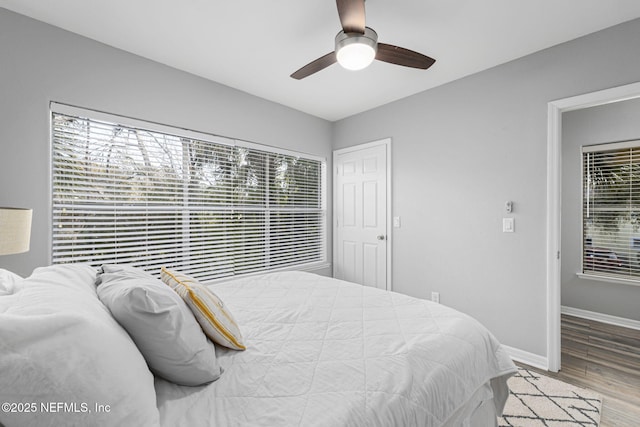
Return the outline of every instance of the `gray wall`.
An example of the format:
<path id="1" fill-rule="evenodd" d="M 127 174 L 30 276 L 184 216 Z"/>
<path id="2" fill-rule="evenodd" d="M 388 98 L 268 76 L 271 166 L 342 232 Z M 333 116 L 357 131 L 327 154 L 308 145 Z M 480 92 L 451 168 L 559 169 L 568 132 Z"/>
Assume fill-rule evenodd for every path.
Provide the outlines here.
<path id="1" fill-rule="evenodd" d="M 638 52 L 640 20 L 635 20 L 546 50 L 337 122 L 334 129 L 334 148 L 340 148 L 386 137 L 392 137 L 393 175 L 393 215 L 402 216 L 402 228 L 393 230 L 393 286 L 396 291 L 425 298 L 433 291 L 440 292 L 441 302 L 470 314 L 486 325 L 504 344 L 546 357 L 546 183 L 547 105 L 550 101 L 634 82 L 640 81 L 640 56 Z M 500 232 L 506 200 L 514 201 L 515 234 Z"/>
<path id="2" fill-rule="evenodd" d="M 50 161 L 49 122 L 49 101 L 55 101 L 181 127 L 300 151 L 325 157 L 331 162 L 331 123 L 317 118 L 107 46 L 0 8 L 0 148 L 0 206 L 20 206 L 34 208 L 31 249 L 27 254 L 0 257 L 0 266 L 27 276 L 34 267 L 49 264 Z M 331 223 L 331 214 L 327 216 L 328 228 Z"/>
<path id="3" fill-rule="evenodd" d="M 563 113 L 562 156 L 562 277 L 562 305 L 575 308 L 636 320 L 640 320 L 640 286 L 629 285 L 599 281 L 579 279 L 576 274 L 581 269 L 581 208 L 581 146 L 636 139 L 640 139 L 640 99 L 637 99 Z"/>

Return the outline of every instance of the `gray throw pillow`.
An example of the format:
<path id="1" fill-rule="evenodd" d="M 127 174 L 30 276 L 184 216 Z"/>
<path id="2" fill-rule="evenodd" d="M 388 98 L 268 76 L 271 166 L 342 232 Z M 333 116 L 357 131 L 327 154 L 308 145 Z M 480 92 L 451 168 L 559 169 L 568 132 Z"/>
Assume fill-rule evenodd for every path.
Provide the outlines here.
<path id="1" fill-rule="evenodd" d="M 216 359 L 214 345 L 206 337 L 187 305 L 177 293 L 143 270 L 125 265 L 103 265 L 98 274 L 96 281 L 98 297 L 109 309 L 114 317 L 130 335 L 152 371 L 163 378 L 180 385 L 196 386 L 211 382 L 219 378 L 221 371 Z"/>

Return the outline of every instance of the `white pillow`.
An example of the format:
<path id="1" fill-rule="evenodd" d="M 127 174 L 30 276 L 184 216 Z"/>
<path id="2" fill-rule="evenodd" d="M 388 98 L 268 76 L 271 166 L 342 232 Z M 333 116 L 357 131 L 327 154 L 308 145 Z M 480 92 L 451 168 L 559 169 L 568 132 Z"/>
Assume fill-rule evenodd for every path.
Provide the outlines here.
<path id="1" fill-rule="evenodd" d="M 9 426 L 82 426 L 86 425 L 115 426 L 132 425 L 157 426 L 159 422 L 153 378 L 136 346 L 97 297 L 94 285 L 96 270 L 87 265 L 57 265 L 36 269 L 30 277 L 20 281 L 19 286 L 12 295 L 0 295 L 0 402 L 9 404 L 0 413 L 0 423 Z"/>
<path id="2" fill-rule="evenodd" d="M 9 295 L 15 292 L 17 284 L 22 280 L 22 277 L 10 271 L 4 269 L 0 269 L 0 296 L 5 295 Z"/>
<path id="3" fill-rule="evenodd" d="M 216 358 L 214 345 L 205 336 L 189 309 L 179 296 L 157 279 L 140 269 L 124 265 L 103 265 L 96 281 L 99 298 L 110 310 L 114 318 L 127 330 L 154 373 L 176 384 L 194 386 L 211 382 L 219 378 L 221 372 Z"/>
<path id="4" fill-rule="evenodd" d="M 188 305 L 200 325 L 209 338 L 220 345 L 236 350 L 242 350 L 246 349 L 240 329 L 232 314 L 217 295 L 198 281 L 186 275 L 168 270 L 162 266 L 161 275 L 162 281 L 174 290 Z"/>

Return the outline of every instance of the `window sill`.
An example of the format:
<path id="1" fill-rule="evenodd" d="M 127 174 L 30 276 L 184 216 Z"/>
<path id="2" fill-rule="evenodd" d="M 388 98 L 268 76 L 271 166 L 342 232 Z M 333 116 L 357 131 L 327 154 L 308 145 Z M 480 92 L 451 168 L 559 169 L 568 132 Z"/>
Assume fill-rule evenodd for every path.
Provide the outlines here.
<path id="1" fill-rule="evenodd" d="M 323 261 L 319 261 L 310 263 L 284 267 L 280 268 L 261 271 L 234 276 L 222 277 L 217 279 L 209 280 L 203 283 L 209 285 L 234 280 L 249 277 L 278 272 L 289 271 L 303 271 L 316 273 L 324 269 L 329 269 L 330 274 L 332 265 L 333 264 Z"/>
<path id="2" fill-rule="evenodd" d="M 637 286 L 640 286 L 640 280 L 630 279 L 619 277 L 621 278 L 610 276 L 582 273 L 579 272 L 575 274 L 581 279 L 584 279 L 596 281 L 615 283 L 622 284 Z"/>

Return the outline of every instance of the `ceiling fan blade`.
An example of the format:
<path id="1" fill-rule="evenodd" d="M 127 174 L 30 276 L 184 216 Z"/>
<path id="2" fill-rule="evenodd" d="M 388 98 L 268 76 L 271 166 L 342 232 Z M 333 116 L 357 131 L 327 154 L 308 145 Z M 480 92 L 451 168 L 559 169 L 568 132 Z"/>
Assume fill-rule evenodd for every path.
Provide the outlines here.
<path id="1" fill-rule="evenodd" d="M 343 30 L 346 33 L 359 33 L 363 34 L 365 31 L 365 9 L 364 0 L 336 0 L 338 12 Z"/>
<path id="2" fill-rule="evenodd" d="M 337 60 L 335 52 L 331 52 L 315 60 L 296 71 L 289 77 L 299 80 L 309 76 L 337 62 Z"/>
<path id="3" fill-rule="evenodd" d="M 429 57 L 414 51 L 396 46 L 383 43 L 377 43 L 377 50 L 376 59 L 381 61 L 403 66 L 421 69 L 427 69 L 435 63 L 435 59 Z"/>

